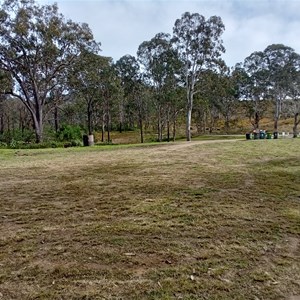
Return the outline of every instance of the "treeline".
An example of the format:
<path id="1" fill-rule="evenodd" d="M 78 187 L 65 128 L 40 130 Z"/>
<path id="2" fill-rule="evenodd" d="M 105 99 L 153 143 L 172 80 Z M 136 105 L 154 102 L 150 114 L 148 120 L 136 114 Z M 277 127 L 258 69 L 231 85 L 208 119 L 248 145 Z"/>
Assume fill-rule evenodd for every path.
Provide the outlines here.
<path id="1" fill-rule="evenodd" d="M 300 85 L 300 56 L 290 47 L 279 44 L 269 46 L 263 51 L 255 52 L 233 68 L 229 68 L 221 58 L 225 50 L 221 37 L 225 29 L 224 25 L 220 17 L 213 16 L 206 20 L 202 15 L 187 12 L 174 22 L 173 34 L 158 33 L 149 41 L 145 41 L 137 48 L 137 56 L 125 55 L 115 62 L 111 58 L 100 55 L 100 43 L 96 42 L 88 25 L 75 23 L 66 19 L 59 12 L 56 4 L 39 6 L 32 0 L 5 0 L 0 10 L 0 141 L 7 143 L 14 141 L 33 142 L 40 143 L 46 140 L 81 140 L 82 131 L 92 138 L 94 131 L 102 133 L 101 141 L 111 141 L 111 130 L 140 130 L 140 141 L 144 142 L 144 130 L 156 130 L 158 141 L 166 140 L 175 140 L 178 128 L 184 123 L 186 139 L 190 141 L 192 124 L 200 132 L 207 128 L 213 128 L 218 120 L 222 119 L 225 131 L 229 133 L 231 121 L 237 118 L 237 110 L 243 112 L 244 118 L 248 118 L 253 129 L 259 129 L 260 120 L 269 112 L 268 108 L 272 102 L 274 122 L 274 131 L 278 131 L 278 121 L 283 113 L 294 118 L 293 132 L 296 138 L 298 124 Z"/>

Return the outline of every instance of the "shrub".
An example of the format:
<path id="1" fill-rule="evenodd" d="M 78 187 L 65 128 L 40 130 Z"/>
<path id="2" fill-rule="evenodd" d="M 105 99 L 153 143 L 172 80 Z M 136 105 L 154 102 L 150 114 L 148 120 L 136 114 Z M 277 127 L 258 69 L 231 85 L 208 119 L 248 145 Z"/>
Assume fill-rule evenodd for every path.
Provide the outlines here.
<path id="1" fill-rule="evenodd" d="M 7 148 L 8 146 L 8 144 L 4 142 L 1 142 L 0 140 L 0 148 Z"/>
<path id="2" fill-rule="evenodd" d="M 35 143 L 24 145 L 24 148 L 29 149 L 41 149 L 52 148 L 56 148 L 63 147 L 63 143 L 59 142 L 51 141 L 47 141 L 49 142 L 44 142 L 37 144 Z"/>
<path id="3" fill-rule="evenodd" d="M 33 131 L 28 129 L 22 130 L 16 129 L 12 131 L 7 131 L 2 134 L 1 137 L 1 141 L 5 142 L 5 143 L 9 144 L 15 141 L 23 141 L 28 143 L 33 141 L 35 140 L 35 136 Z"/>
<path id="4" fill-rule="evenodd" d="M 36 143 L 27 143 L 22 141 L 18 141 L 12 140 L 10 144 L 6 147 L 12 149 L 39 149 L 54 148 L 63 147 L 65 143 L 52 141 L 47 142 L 43 142 L 38 144 Z"/>
<path id="5" fill-rule="evenodd" d="M 78 140 L 72 140 L 71 142 L 71 146 L 74 147 L 78 147 L 83 146 L 83 144 L 81 140 L 77 139 Z"/>
<path id="6" fill-rule="evenodd" d="M 21 143 L 22 142 L 17 141 L 13 139 L 12 139 L 9 144 L 9 148 L 14 149 L 18 149 Z"/>
<path id="7" fill-rule="evenodd" d="M 74 140 L 81 140 L 81 136 L 82 136 L 81 130 L 79 126 L 65 125 L 63 125 L 60 129 L 57 135 L 58 140 L 61 141 L 68 141 L 70 142 Z"/>

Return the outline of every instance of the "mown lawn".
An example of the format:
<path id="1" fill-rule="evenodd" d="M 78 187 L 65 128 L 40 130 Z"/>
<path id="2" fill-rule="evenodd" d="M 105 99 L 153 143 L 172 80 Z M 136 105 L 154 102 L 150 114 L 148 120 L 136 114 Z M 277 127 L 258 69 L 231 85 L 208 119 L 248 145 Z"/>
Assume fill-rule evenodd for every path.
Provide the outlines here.
<path id="1" fill-rule="evenodd" d="M 134 146 L 102 147 L 71 149 L 29 150 L 0 150 L 0 299 L 256 299 L 300 299 L 300 139 L 281 140 L 233 141 L 201 141 L 173 143 L 143 147 Z"/>

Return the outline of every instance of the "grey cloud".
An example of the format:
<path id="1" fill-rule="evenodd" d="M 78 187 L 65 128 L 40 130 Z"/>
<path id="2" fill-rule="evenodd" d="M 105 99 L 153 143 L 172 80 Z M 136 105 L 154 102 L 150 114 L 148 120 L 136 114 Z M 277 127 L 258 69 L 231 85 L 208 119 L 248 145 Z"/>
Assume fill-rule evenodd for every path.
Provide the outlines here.
<path id="1" fill-rule="evenodd" d="M 254 51 L 260 51 L 270 44 L 275 43 L 282 43 L 292 47 L 300 53 L 300 42 L 299 38 L 300 22 L 299 17 L 300 1 L 292 0 L 209 0 L 128 0 L 124 1 L 96 0 L 56 0 L 62 13 L 75 21 L 88 23 L 93 31 L 96 40 L 102 43 L 102 55 L 111 56 L 116 60 L 126 54 L 135 55 L 139 45 L 145 40 L 149 40 L 158 32 L 172 33 L 172 28 L 176 20 L 186 11 L 197 12 L 207 17 L 214 15 L 221 16 L 226 28 L 223 38 L 226 51 L 224 58 L 229 65 L 242 61 Z M 55 2 L 50 0 L 39 0 L 40 3 L 50 3 Z"/>

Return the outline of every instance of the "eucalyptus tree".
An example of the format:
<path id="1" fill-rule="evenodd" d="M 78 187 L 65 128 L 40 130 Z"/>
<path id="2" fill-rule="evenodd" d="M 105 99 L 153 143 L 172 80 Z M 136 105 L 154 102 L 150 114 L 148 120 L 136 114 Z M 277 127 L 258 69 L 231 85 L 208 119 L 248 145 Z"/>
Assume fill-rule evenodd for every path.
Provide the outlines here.
<path id="1" fill-rule="evenodd" d="M 263 70 L 257 70 L 257 65 L 261 58 L 259 53 L 255 52 L 245 59 L 243 64 L 239 62 L 235 67 L 233 72 L 236 79 L 239 91 L 239 98 L 245 111 L 245 114 L 248 118 L 254 130 L 259 130 L 260 122 L 267 110 L 268 104 L 265 100 L 266 96 L 264 79 L 265 75 Z"/>
<path id="2" fill-rule="evenodd" d="M 102 128 L 102 139 L 103 141 L 104 128 L 107 132 L 107 141 L 111 143 L 111 131 L 113 122 L 113 118 L 117 113 L 118 115 L 120 99 L 122 98 L 123 90 L 122 91 L 121 81 L 119 77 L 114 63 L 112 58 L 106 57 L 105 59 L 107 60 L 101 72 L 101 83 L 99 87 L 100 89 L 102 100 L 102 121 L 103 119 Z"/>
<path id="3" fill-rule="evenodd" d="M 293 48 L 280 44 L 274 44 L 269 46 L 263 51 L 265 68 L 267 69 L 268 73 L 267 79 L 268 89 L 272 99 L 275 103 L 274 122 L 274 130 L 277 131 L 278 129 L 278 122 L 280 118 L 282 110 L 282 105 L 284 101 L 288 98 L 291 83 L 296 81 L 298 74 L 300 70 L 300 55 L 295 52 Z"/>
<path id="4" fill-rule="evenodd" d="M 34 133 L 31 120 L 29 115 L 27 111 L 17 98 L 10 97 L 0 99 L 0 140 L 10 144 L 13 140 L 18 141 L 23 141 L 30 142 L 34 136 Z"/>
<path id="5" fill-rule="evenodd" d="M 238 89 L 235 78 L 230 69 L 224 63 L 218 72 L 212 70 L 208 70 L 203 73 L 200 83 L 202 88 L 199 94 L 200 105 L 204 106 L 204 111 L 206 108 L 206 115 L 210 115 L 210 126 L 209 126 L 211 133 L 212 129 L 215 125 L 216 120 L 220 118 L 220 114 L 224 119 L 225 129 L 228 134 L 230 121 L 235 111 L 238 98 Z"/>
<path id="6" fill-rule="evenodd" d="M 268 99 L 272 100 L 274 103 L 274 131 L 278 131 L 278 124 L 282 111 L 282 105 L 289 95 L 290 83 L 295 81 L 295 78 L 300 68 L 300 56 L 290 47 L 280 44 L 272 44 L 263 51 L 255 52 L 245 59 L 243 66 L 248 78 L 248 96 L 254 100 L 255 106 L 263 100 Z"/>
<path id="7" fill-rule="evenodd" d="M 293 136 L 295 139 L 298 135 L 298 125 L 300 124 L 300 120 L 299 116 L 300 112 L 300 100 L 299 98 L 295 98 L 291 106 L 291 111 L 292 109 L 294 117 L 293 130 Z"/>
<path id="8" fill-rule="evenodd" d="M 123 95 L 124 103 L 123 101 L 124 116 L 125 121 L 126 119 L 127 127 L 134 128 L 135 110 L 135 101 L 137 94 L 138 87 L 140 80 L 141 75 L 140 74 L 140 67 L 137 60 L 134 56 L 128 55 L 124 55 L 116 62 L 115 67 L 117 72 L 120 79 L 123 90 Z M 120 126 L 121 128 L 121 123 Z"/>
<path id="9" fill-rule="evenodd" d="M 293 136 L 295 139 L 298 135 L 298 125 L 300 124 L 300 120 L 299 116 L 300 112 L 300 71 L 298 71 L 294 74 L 293 78 L 294 80 L 289 82 L 289 92 L 288 99 L 285 101 L 283 109 L 287 115 L 291 115 L 293 118 Z"/>
<path id="10" fill-rule="evenodd" d="M 140 66 L 137 60 L 134 56 L 129 55 L 125 55 L 116 62 L 116 69 L 120 78 L 124 93 L 124 97 L 126 102 L 125 109 L 126 115 L 128 119 L 130 126 L 134 128 L 134 120 L 136 116 L 137 118 L 138 126 L 140 130 L 140 139 L 142 144 L 144 141 L 144 120 L 146 115 L 147 107 L 145 93 L 146 95 L 145 88 L 142 81 L 142 76 L 140 70 Z"/>
<path id="11" fill-rule="evenodd" d="M 14 86 L 9 92 L 12 95 L 22 101 L 32 118 L 34 124 L 36 139 L 37 143 L 41 142 L 43 137 L 43 129 L 44 107 L 48 100 L 51 92 L 59 83 L 60 74 L 73 63 L 75 58 L 80 54 L 83 48 L 87 48 L 95 52 L 99 50 L 99 45 L 94 41 L 92 33 L 87 24 L 79 24 L 66 19 L 58 12 L 58 8 L 56 4 L 50 5 L 38 5 L 32 0 L 5 0 L 0 9 L 0 69 L 10 73 L 13 80 Z"/>
<path id="12" fill-rule="evenodd" d="M 12 112 L 8 111 L 15 105 L 12 105 L 14 101 L 13 101 L 12 97 L 10 97 L 6 95 L 12 88 L 12 79 L 9 73 L 5 71 L 1 70 L 0 71 L 0 134 L 4 134 L 5 128 L 10 128 L 10 115 L 14 113 L 12 110 Z"/>
<path id="13" fill-rule="evenodd" d="M 215 100 L 216 93 L 213 92 L 214 86 L 214 82 L 217 78 L 217 74 L 211 70 L 207 70 L 202 73 L 201 78 L 199 78 L 198 83 L 201 87 L 199 91 L 195 96 L 193 101 L 193 105 L 195 113 L 194 117 L 196 124 L 198 132 L 200 132 L 202 127 L 205 134 L 207 128 L 209 128 L 209 132 L 211 133 L 213 125 L 217 116 L 218 116 L 218 112 L 215 105 L 216 99 Z"/>
<path id="14" fill-rule="evenodd" d="M 0 98 L 0 134 L 1 136 L 4 132 L 5 114 L 4 111 L 4 99 L 2 98 Z"/>
<path id="15" fill-rule="evenodd" d="M 140 130 L 140 139 L 141 143 L 144 143 L 144 124 L 148 115 L 150 109 L 149 108 L 150 98 L 149 89 L 144 85 L 143 81 L 138 81 L 134 88 L 134 107 L 137 117 Z"/>
<path id="16" fill-rule="evenodd" d="M 81 54 L 73 65 L 70 73 L 69 71 L 69 85 L 72 93 L 77 100 L 82 99 L 85 104 L 86 115 L 87 119 L 87 123 L 88 135 L 93 135 L 93 115 L 96 101 L 101 101 L 102 97 L 102 92 L 101 87 L 103 84 L 104 79 L 103 76 L 104 69 L 110 64 L 110 59 L 96 54 L 88 51 L 81 52 Z"/>
<path id="17" fill-rule="evenodd" d="M 177 124 L 179 117 L 181 113 L 184 109 L 185 103 L 184 99 L 185 91 L 183 87 L 178 83 L 178 80 L 175 75 L 174 77 L 169 77 L 166 85 L 164 86 L 163 90 L 166 106 L 166 113 L 167 141 L 169 142 L 171 138 L 171 130 L 172 132 L 172 140 L 175 141 L 176 139 L 177 128 Z"/>
<path id="18" fill-rule="evenodd" d="M 219 87 L 219 91 L 217 97 L 218 101 L 216 106 L 217 106 L 219 111 L 222 115 L 225 121 L 225 130 L 227 134 L 229 132 L 230 122 L 236 112 L 240 95 L 240 91 L 238 83 L 239 78 L 238 77 L 234 70 L 230 70 L 227 66 L 224 66 L 221 72 L 218 77 L 216 86 Z"/>
<path id="19" fill-rule="evenodd" d="M 182 62 L 184 66 L 182 74 L 186 91 L 186 138 L 189 142 L 191 139 L 191 129 L 192 115 L 194 96 L 199 90 L 202 87 L 197 84 L 203 73 L 206 69 L 210 69 L 217 65 L 221 54 L 225 51 L 221 37 L 225 27 L 220 17 L 213 16 L 206 20 L 205 17 L 197 13 L 192 14 L 186 11 L 181 18 L 176 20 L 173 30 L 173 40 Z"/>
<path id="20" fill-rule="evenodd" d="M 4 110 L 5 104 L 5 95 L 6 91 L 11 89 L 11 87 L 9 84 L 8 79 L 9 77 L 4 72 L 0 72 L 0 134 L 3 134 L 4 130 L 5 116 L 5 108 Z"/>
<path id="21" fill-rule="evenodd" d="M 287 99 L 285 102 L 284 108 L 283 108 L 287 114 L 293 117 L 293 129 L 292 127 L 293 132 L 293 136 L 295 139 L 298 135 L 298 126 L 300 123 L 300 117 L 299 119 L 300 111 L 300 96 L 295 96 L 297 97 Z"/>
<path id="22" fill-rule="evenodd" d="M 11 74 L 5 71 L 1 70 L 0 71 L 0 96 L 2 99 L 5 98 L 6 94 L 12 89 L 13 84 L 12 79 L 10 75 Z"/>
<path id="23" fill-rule="evenodd" d="M 65 74 L 66 78 L 65 76 L 64 78 L 62 73 L 61 80 L 61 84 L 55 85 L 57 86 L 50 91 L 47 101 L 47 105 L 45 105 L 45 119 L 47 119 L 49 123 L 53 123 L 55 132 L 58 133 L 60 125 L 60 121 L 63 110 L 64 104 L 69 101 L 69 89 L 68 82 L 64 79 L 67 78 L 68 74 Z M 50 121 L 53 120 L 53 122 Z"/>
<path id="24" fill-rule="evenodd" d="M 154 94 L 154 104 L 157 116 L 158 140 L 162 142 L 164 122 L 169 120 L 167 118 L 170 105 L 170 97 L 168 100 L 166 91 L 174 88 L 174 82 L 176 86 L 176 78 L 175 76 L 178 71 L 179 65 L 179 61 L 176 50 L 172 46 L 171 37 L 169 34 L 159 33 L 149 41 L 145 41 L 139 46 L 137 54 L 139 63 L 141 64 L 145 81 L 149 87 L 153 88 Z"/>

